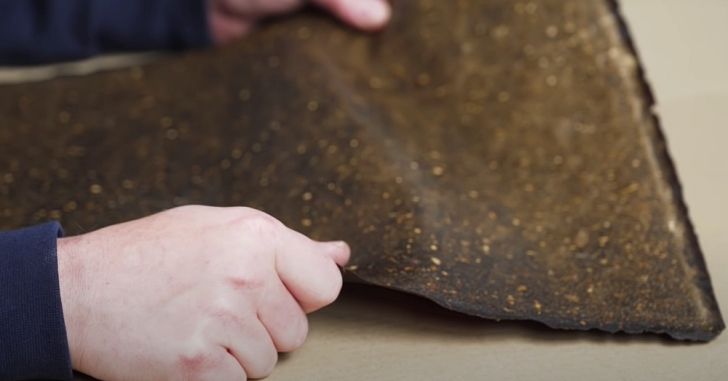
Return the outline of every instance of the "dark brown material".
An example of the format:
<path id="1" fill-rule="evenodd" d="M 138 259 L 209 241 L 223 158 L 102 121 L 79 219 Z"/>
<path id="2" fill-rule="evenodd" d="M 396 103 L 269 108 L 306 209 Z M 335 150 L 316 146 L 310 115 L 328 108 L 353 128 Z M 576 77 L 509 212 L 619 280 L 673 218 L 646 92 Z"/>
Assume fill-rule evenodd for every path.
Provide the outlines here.
<path id="1" fill-rule="evenodd" d="M 220 51 L 198 52 L 145 67 L 78 78 L 0 88 L 0 228 L 13 228 L 48 219 L 60 219 L 69 233 L 78 233 L 139 217 L 181 204 L 244 205 L 262 209 L 315 239 L 347 239 L 355 252 L 348 272 L 367 282 L 425 296 L 448 308 L 492 319 L 533 319 L 557 328 L 665 332 L 677 339 L 710 340 L 725 328 L 658 124 L 650 110 L 652 100 L 619 17 L 611 1 L 550 0 L 515 3 L 509 0 L 435 1 L 396 1 L 397 19 L 387 31 L 370 37 L 344 29 L 321 15 L 309 14 L 274 24 L 236 46 Z"/>

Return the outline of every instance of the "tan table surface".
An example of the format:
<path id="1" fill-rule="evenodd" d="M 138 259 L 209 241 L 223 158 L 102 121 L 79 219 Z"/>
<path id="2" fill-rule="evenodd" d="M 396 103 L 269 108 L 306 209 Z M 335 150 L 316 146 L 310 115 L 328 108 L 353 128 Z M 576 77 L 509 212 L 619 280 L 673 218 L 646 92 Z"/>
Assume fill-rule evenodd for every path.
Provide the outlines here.
<path id="1" fill-rule="evenodd" d="M 310 337 L 302 349 L 282 359 L 269 380 L 460 380 L 477 379 L 502 380 L 728 380 L 728 333 L 708 344 L 686 345 L 651 336 L 612 335 L 593 333 L 559 332 L 528 324 L 484 322 L 446 314 L 426 303 L 392 294 L 357 289 L 346 293 L 332 306 L 311 316 Z M 720 305 L 728 313 L 728 200 L 728 68 L 728 0 L 622 0 L 622 6 L 657 98 L 659 114 L 684 188 L 684 194 L 706 258 Z"/>

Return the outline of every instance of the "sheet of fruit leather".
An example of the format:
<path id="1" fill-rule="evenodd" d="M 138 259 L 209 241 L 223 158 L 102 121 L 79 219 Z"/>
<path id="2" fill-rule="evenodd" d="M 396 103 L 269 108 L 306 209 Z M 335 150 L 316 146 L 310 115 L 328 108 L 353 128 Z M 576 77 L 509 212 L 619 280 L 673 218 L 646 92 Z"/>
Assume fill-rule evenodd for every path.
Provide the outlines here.
<path id="1" fill-rule="evenodd" d="M 345 239 L 354 251 L 345 275 L 362 282 L 423 296 L 451 310 L 491 319 L 536 320 L 554 328 L 666 333 L 675 339 L 711 340 L 725 328 L 657 119 L 651 113 L 653 100 L 614 2 L 549 0 L 521 2 L 507 0 L 411 1 L 396 1 L 394 23 L 376 35 L 359 34 L 314 11 L 274 22 L 231 47 L 169 57 L 151 65 L 78 77 L 0 87 L 0 229 L 15 228 L 51 219 L 61 221 L 68 234 L 81 233 L 186 204 L 258 207 L 314 239 Z"/>

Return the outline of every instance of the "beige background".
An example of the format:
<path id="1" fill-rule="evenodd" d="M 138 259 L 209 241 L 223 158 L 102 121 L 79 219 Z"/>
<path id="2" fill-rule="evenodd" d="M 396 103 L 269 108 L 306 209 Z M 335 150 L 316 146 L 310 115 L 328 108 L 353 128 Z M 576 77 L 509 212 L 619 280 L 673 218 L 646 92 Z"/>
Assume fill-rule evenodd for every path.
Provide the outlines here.
<path id="1" fill-rule="evenodd" d="M 728 333 L 708 344 L 686 345 L 651 336 L 634 336 L 591 333 L 558 332 L 527 324 L 486 322 L 449 315 L 428 304 L 388 293 L 356 290 L 345 293 L 335 305 L 311 316 L 311 333 L 304 348 L 283 359 L 270 380 L 558 380 L 728 380 Z M 728 141 L 728 0 L 622 0 L 622 6 L 659 104 L 657 108 L 684 188 L 684 193 L 706 257 L 720 304 L 728 314 Z"/>
<path id="2" fill-rule="evenodd" d="M 507 322 L 499 323 L 465 317 L 447 312 L 425 301 L 395 293 L 360 287 L 349 287 L 333 306 L 312 315 L 309 340 L 302 349 L 283 358 L 269 380 L 598 380 L 728 380 L 728 332 L 709 344 L 684 344 L 649 335 L 614 335 L 595 333 L 554 331 L 536 324 Z M 728 91 L 728 0 L 622 0 L 623 9 L 658 101 L 658 110 L 684 189 L 684 194 L 706 258 L 720 304 L 728 315 L 728 221 Z M 0 70 L 0 82 L 44 79 L 60 74 L 80 74 L 117 65 L 119 59 L 106 57 L 86 64 L 28 70 Z"/>

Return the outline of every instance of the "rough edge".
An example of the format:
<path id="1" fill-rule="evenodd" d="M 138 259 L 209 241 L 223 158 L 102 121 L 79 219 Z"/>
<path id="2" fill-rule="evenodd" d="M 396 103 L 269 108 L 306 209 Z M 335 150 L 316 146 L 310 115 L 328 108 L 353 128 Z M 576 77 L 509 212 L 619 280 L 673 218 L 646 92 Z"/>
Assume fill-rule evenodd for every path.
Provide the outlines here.
<path id="1" fill-rule="evenodd" d="M 654 133 L 657 140 L 656 149 L 657 159 L 665 171 L 666 176 L 665 180 L 670 186 L 677 211 L 684 218 L 686 238 L 690 247 L 696 254 L 689 262 L 698 270 L 698 275 L 693 279 L 693 283 L 706 294 L 706 301 L 710 310 L 715 316 L 717 325 L 713 336 L 707 336 L 707 341 L 711 340 L 719 335 L 726 327 L 715 295 L 705 259 L 693 224 L 688 212 L 688 208 L 683 197 L 682 185 L 677 174 L 676 166 L 668 150 L 668 141 L 661 126 L 659 117 L 655 112 L 656 98 L 647 79 L 642 60 L 640 57 L 626 21 L 620 10 L 619 0 L 605 0 L 609 8 L 615 17 L 624 45 L 634 57 L 637 63 L 635 72 L 636 78 L 645 98 L 643 114 L 650 118 L 653 125 Z M 681 340 L 692 339 L 676 333 L 669 333 L 673 338 Z"/>
<path id="2" fill-rule="evenodd" d="M 469 316 L 496 321 L 527 321 L 542 324 L 554 330 L 571 331 L 599 331 L 614 334 L 620 333 L 631 334 L 645 334 L 666 335 L 675 340 L 691 342 L 708 342 L 717 337 L 716 333 L 701 331 L 689 331 L 673 332 L 665 327 L 660 327 L 652 329 L 647 329 L 638 325 L 624 325 L 620 327 L 618 324 L 607 325 L 589 322 L 580 324 L 578 319 L 565 320 L 561 318 L 550 318 L 546 316 L 538 318 L 505 314 L 498 314 L 496 310 L 491 310 L 491 313 L 486 313 L 467 311 L 467 307 L 456 309 L 458 307 L 436 298 L 397 286 L 382 285 L 368 281 L 349 271 L 344 270 L 344 275 L 346 284 L 361 284 L 388 289 L 422 298 L 430 301 L 442 308 Z"/>
<path id="3" fill-rule="evenodd" d="M 516 317 L 494 311 L 490 314 L 475 314 L 466 312 L 467 308 L 457 311 L 467 315 L 496 320 L 535 321 L 555 329 L 586 331 L 594 329 L 611 333 L 644 334 L 642 333 L 665 334 L 676 340 L 706 342 L 713 340 L 726 328 L 717 303 L 705 260 L 692 222 L 689 216 L 687 206 L 682 195 L 682 187 L 677 175 L 676 167 L 667 149 L 667 139 L 663 131 L 658 117 L 654 110 L 656 100 L 653 92 L 647 80 L 642 61 L 638 53 L 625 19 L 620 10 L 618 0 L 605 0 L 607 6 L 614 17 L 621 37 L 627 50 L 633 55 L 637 64 L 635 70 L 636 81 L 644 96 L 643 112 L 651 122 L 656 144 L 657 159 L 665 171 L 667 181 L 672 192 L 677 211 L 682 217 L 686 226 L 685 235 L 689 245 L 696 255 L 689 262 L 697 268 L 698 274 L 693 280 L 697 287 L 705 293 L 708 308 L 715 316 L 717 323 L 714 331 L 685 331 L 675 332 L 662 327 L 646 329 L 637 325 L 631 326 L 608 325 L 592 323 L 580 324 L 576 320 L 572 322 L 544 317 L 540 318 Z M 449 310 L 453 310 L 453 306 L 444 301 L 398 287 L 379 285 L 365 280 L 352 272 L 344 271 L 346 282 L 368 284 L 379 287 L 383 287 L 425 298 Z M 565 325 L 571 325 L 568 329 Z"/>

